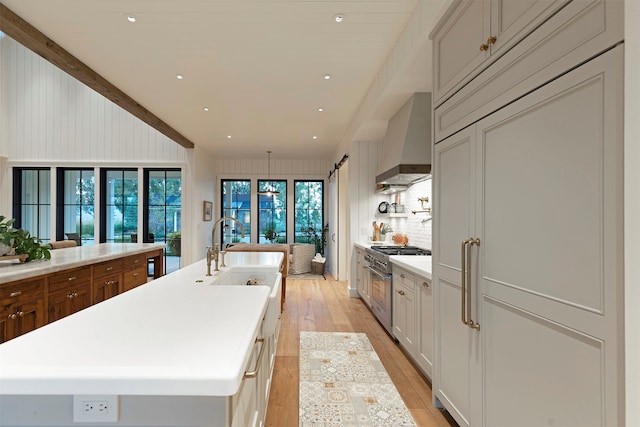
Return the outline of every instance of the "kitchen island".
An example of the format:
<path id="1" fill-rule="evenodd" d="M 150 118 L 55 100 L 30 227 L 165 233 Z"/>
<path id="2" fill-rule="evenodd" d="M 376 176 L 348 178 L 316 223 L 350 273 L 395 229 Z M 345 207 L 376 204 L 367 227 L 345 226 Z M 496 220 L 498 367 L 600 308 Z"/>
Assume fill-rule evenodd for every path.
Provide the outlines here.
<path id="1" fill-rule="evenodd" d="M 277 327 L 268 337 L 262 333 L 266 313 L 280 313 L 279 307 L 282 254 L 274 253 L 227 254 L 225 262 L 228 266 L 206 277 L 206 264 L 203 260 L 5 343 L 0 348 L 0 426 L 72 426 L 94 425 L 73 412 L 88 402 L 108 402 L 115 419 L 110 425 L 147 426 L 246 426 L 264 418 L 278 331 Z M 246 286 L 247 279 L 257 278 L 260 286 Z"/>

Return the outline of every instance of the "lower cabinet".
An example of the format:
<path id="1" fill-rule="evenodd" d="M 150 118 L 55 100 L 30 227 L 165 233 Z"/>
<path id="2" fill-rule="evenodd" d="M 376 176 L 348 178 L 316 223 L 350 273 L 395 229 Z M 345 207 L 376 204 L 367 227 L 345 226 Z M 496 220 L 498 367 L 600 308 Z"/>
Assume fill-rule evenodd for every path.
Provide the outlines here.
<path id="1" fill-rule="evenodd" d="M 367 305 L 370 305 L 370 274 L 367 268 L 369 264 L 366 260 L 366 251 L 357 247 L 356 252 L 357 261 L 356 259 L 356 269 L 357 290 L 359 295 Z"/>
<path id="2" fill-rule="evenodd" d="M 433 354 L 433 300 L 431 280 L 408 271 L 393 264 L 393 334 L 406 353 L 416 364 L 427 377 L 432 378 Z"/>
<path id="3" fill-rule="evenodd" d="M 48 323 L 52 322 L 79 311 L 92 305 L 90 294 L 91 294 L 91 269 L 79 268 L 61 272 L 50 276 L 49 281 L 48 306 Z"/>
<path id="4" fill-rule="evenodd" d="M 393 268 L 393 306 L 392 310 L 393 316 L 393 334 L 400 344 L 407 352 L 411 357 L 415 358 L 416 344 L 416 309 L 415 286 L 415 275 L 394 265 Z"/>
<path id="5" fill-rule="evenodd" d="M 432 281 L 426 277 L 416 276 L 416 293 L 418 294 L 417 301 L 417 323 L 418 327 L 416 344 L 417 348 L 415 359 L 422 372 L 432 379 L 433 363 L 433 341 L 434 337 L 433 296 Z"/>
<path id="6" fill-rule="evenodd" d="M 0 290 L 0 343 L 6 341 L 33 330 L 45 324 L 44 296 L 41 291 L 44 285 L 44 279 L 37 278 L 19 281 L 3 286 Z"/>
<path id="7" fill-rule="evenodd" d="M 230 420 L 226 424 L 235 427 L 255 427 L 264 425 L 266 416 L 277 346 L 277 341 L 280 325 L 278 320 L 274 333 L 269 336 L 263 336 L 260 332 L 247 367 L 247 371 L 238 392 L 228 399 Z"/>

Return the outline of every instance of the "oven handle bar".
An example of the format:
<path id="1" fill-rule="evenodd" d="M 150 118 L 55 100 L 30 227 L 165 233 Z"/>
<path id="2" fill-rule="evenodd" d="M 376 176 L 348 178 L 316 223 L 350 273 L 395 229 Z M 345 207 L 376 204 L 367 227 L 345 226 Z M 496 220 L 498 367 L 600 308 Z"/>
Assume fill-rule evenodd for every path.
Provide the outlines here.
<path id="1" fill-rule="evenodd" d="M 386 275 L 383 274 L 378 271 L 374 268 L 370 266 L 365 266 L 368 270 L 381 278 L 385 280 L 391 280 L 391 276 L 390 274 Z"/>

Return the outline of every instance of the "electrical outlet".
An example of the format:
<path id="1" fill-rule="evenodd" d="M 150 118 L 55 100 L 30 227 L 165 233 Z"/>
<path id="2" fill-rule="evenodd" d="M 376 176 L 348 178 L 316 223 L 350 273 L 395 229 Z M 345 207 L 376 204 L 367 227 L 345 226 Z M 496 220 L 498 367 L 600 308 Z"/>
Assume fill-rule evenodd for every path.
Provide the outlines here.
<path id="1" fill-rule="evenodd" d="M 117 395 L 74 395 L 73 408 L 73 422 L 114 422 L 118 421 L 118 409 L 119 400 Z"/>

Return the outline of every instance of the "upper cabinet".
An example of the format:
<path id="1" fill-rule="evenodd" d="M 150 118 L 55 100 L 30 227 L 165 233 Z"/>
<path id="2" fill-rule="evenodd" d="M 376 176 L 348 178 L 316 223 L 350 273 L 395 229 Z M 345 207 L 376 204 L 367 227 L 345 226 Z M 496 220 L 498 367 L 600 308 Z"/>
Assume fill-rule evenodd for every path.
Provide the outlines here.
<path id="1" fill-rule="evenodd" d="M 471 79 L 471 78 L 519 41 L 566 3 L 569 0 L 521 0 L 517 1 L 495 0 L 459 0 L 453 4 L 446 14 L 441 25 L 436 26 L 432 33 L 434 56 L 434 81 L 433 91 L 434 105 L 438 105 Z"/>

